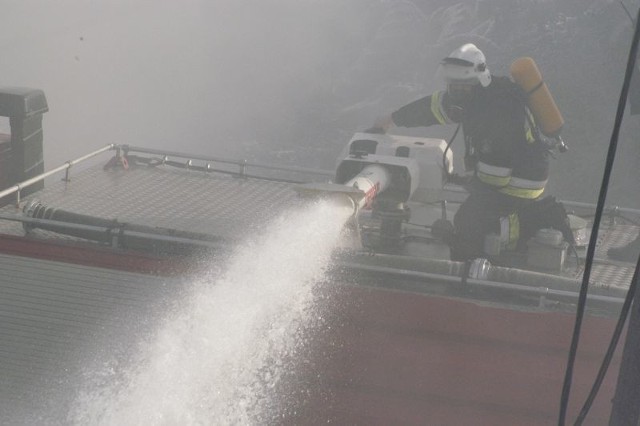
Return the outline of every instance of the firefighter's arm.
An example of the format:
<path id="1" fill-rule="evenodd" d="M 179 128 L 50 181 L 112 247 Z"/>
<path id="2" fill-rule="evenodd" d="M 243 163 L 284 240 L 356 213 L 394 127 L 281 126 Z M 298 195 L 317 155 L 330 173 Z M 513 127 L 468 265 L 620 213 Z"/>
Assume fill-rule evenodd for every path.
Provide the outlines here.
<path id="1" fill-rule="evenodd" d="M 437 124 L 446 124 L 452 122 L 442 110 L 442 92 L 437 92 L 432 95 L 421 98 L 404 106 L 390 114 L 376 118 L 374 125 L 368 132 L 373 133 L 386 133 L 391 127 L 425 127 Z"/>
<path id="2" fill-rule="evenodd" d="M 449 124 L 454 122 L 447 114 L 445 106 L 445 92 L 441 91 L 437 91 L 431 95 L 421 98 L 400 108 L 391 115 L 393 121 L 397 126 L 406 127 L 426 127 L 441 124 Z"/>

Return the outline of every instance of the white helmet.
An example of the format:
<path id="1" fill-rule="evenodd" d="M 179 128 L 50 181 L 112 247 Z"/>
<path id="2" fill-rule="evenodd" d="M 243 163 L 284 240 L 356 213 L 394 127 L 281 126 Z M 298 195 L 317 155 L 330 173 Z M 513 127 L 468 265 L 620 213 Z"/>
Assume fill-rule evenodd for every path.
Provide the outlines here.
<path id="1" fill-rule="evenodd" d="M 485 57 L 482 51 L 473 44 L 469 43 L 456 49 L 447 57 L 441 61 L 442 72 L 447 84 L 454 82 L 465 83 L 472 83 L 474 84 L 478 82 L 484 87 L 488 86 L 491 82 L 491 75 L 486 63 Z"/>

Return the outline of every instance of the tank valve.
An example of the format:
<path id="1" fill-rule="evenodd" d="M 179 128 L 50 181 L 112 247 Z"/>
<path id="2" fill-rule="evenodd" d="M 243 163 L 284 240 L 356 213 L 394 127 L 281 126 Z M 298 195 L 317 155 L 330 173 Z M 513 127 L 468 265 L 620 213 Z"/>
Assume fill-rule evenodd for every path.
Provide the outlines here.
<path id="1" fill-rule="evenodd" d="M 558 148 L 559 152 L 563 153 L 568 151 L 568 146 L 567 146 L 562 138 L 563 137 L 557 136 L 556 139 L 556 145 Z"/>

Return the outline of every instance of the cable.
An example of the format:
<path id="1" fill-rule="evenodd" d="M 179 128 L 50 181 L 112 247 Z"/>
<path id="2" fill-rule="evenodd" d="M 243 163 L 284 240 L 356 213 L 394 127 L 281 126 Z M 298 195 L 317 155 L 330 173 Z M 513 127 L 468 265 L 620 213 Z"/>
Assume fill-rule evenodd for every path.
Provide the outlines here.
<path id="1" fill-rule="evenodd" d="M 602 182 L 600 189 L 596 211 L 585 263 L 585 267 L 576 310 L 576 317 L 561 396 L 558 424 L 564 426 L 566 419 L 566 415 L 571 387 L 573 371 L 585 308 L 590 277 L 599 227 L 603 213 L 618 142 L 621 124 L 627 100 L 631 78 L 634 70 L 640 35 L 640 28 L 637 24 L 640 19 L 640 10 L 639 8 L 632 42 L 630 50 L 623 85 L 618 104 L 613 131 L 609 145 Z"/>
<path id="2" fill-rule="evenodd" d="M 625 5 L 621 0 L 620 3 L 626 14 L 629 18 L 631 20 L 632 26 L 636 24 L 635 23 L 632 16 L 629 11 Z"/>
<path id="3" fill-rule="evenodd" d="M 585 419 L 601 386 L 610 364 L 630 310 L 638 284 L 638 279 L 640 267 L 640 256 L 639 256 L 633 276 L 615 328 L 609 345 L 593 386 L 574 424 L 580 426 Z"/>
<path id="4" fill-rule="evenodd" d="M 448 142 L 442 157 L 443 169 L 447 178 L 448 181 L 451 175 L 448 170 L 446 159 L 447 154 L 450 149 L 450 148 L 458 133 L 461 126 L 461 124 L 458 124 L 452 136 Z"/>

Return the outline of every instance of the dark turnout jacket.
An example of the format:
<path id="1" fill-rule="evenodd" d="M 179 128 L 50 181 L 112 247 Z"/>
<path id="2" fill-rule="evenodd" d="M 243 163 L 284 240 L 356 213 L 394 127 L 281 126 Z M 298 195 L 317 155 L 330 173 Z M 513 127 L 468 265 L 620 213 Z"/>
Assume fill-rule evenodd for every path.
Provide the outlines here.
<path id="1" fill-rule="evenodd" d="M 494 77 L 490 85 L 485 87 L 478 85 L 474 87 L 472 97 L 458 118 L 454 115 L 445 91 L 439 91 L 411 103 L 395 111 L 392 116 L 395 125 L 402 127 L 412 127 L 429 126 L 437 124 L 461 123 L 467 147 L 467 155 L 471 160 L 474 173 L 479 182 L 507 195 L 524 199 L 536 199 L 542 194 L 548 179 L 549 164 L 547 148 L 539 139 L 533 118 L 526 105 L 526 97 L 521 88 L 506 77 Z"/>

